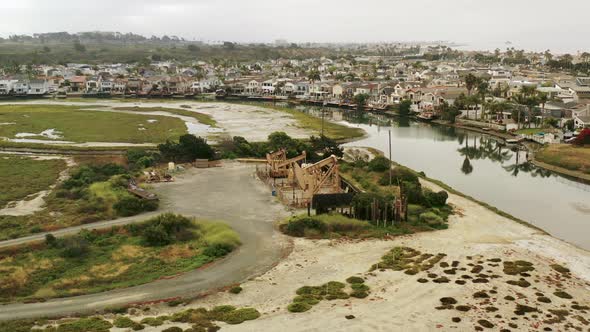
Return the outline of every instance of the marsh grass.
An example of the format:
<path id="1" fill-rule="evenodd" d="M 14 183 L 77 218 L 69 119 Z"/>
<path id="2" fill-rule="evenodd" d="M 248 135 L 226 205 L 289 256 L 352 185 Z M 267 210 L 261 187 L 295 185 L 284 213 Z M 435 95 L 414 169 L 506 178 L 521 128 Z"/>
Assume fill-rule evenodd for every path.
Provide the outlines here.
<path id="1" fill-rule="evenodd" d="M 171 243 L 159 246 L 149 245 L 143 236 L 144 224 L 135 224 L 117 227 L 101 231 L 83 231 L 75 236 L 39 245 L 5 249 L 0 252 L 0 301 L 5 302 L 63 297 L 94 293 L 146 283 L 160 278 L 195 269 L 230 252 L 239 245 L 239 236 L 225 224 L 206 221 L 192 221 L 192 226 L 182 229 L 177 229 L 178 234 Z M 73 255 L 65 255 L 69 245 L 75 245 Z M 146 225 L 152 221 L 145 221 Z"/>
<path id="2" fill-rule="evenodd" d="M 37 160 L 25 157 L 0 155 L 0 181 L 2 189 L 0 192 L 0 209 L 4 207 L 8 202 L 21 200 L 31 195 L 47 189 L 56 182 L 60 174 L 66 167 L 65 161 L 61 159 L 41 160 Z"/>
<path id="3" fill-rule="evenodd" d="M 187 132 L 186 126 L 182 120 L 170 117 L 154 115 L 126 114 L 113 112 L 93 111 L 84 111 L 83 107 L 59 105 L 1 105 L 0 110 L 0 122 L 16 123 L 12 125 L 0 126 L 0 137 L 14 138 L 17 133 L 39 133 L 48 129 L 54 129 L 60 132 L 63 140 L 77 142 L 112 142 L 135 143 L 161 143 L 169 139 L 176 139 Z M 158 122 L 148 122 L 147 119 L 154 119 Z M 41 137 L 33 137 L 37 139 L 45 139 Z M 140 126 L 146 130 L 139 130 Z"/>

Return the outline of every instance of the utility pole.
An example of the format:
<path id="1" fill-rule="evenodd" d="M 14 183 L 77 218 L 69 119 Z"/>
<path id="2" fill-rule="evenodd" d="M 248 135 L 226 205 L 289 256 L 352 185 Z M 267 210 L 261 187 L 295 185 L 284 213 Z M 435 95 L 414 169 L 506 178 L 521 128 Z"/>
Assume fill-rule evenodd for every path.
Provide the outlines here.
<path id="1" fill-rule="evenodd" d="M 326 105 L 327 104 L 325 100 L 324 100 L 322 105 L 321 112 L 321 120 L 322 118 L 321 125 L 321 135 L 323 138 L 324 134 L 324 113 Z"/>
<path id="2" fill-rule="evenodd" d="M 392 164 L 391 166 L 392 158 L 391 141 L 391 131 L 390 129 L 388 133 L 389 139 L 389 157 L 390 161 L 389 168 L 389 186 L 393 185 L 392 184 Z"/>

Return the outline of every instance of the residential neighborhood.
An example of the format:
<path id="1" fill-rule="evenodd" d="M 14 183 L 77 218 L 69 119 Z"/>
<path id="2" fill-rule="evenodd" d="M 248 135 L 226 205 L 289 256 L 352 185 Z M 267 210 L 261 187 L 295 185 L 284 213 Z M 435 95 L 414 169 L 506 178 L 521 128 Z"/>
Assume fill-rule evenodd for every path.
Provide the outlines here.
<path id="1" fill-rule="evenodd" d="M 318 103 L 324 105 L 355 109 L 357 95 L 366 96 L 363 107 L 368 110 L 395 111 L 403 100 L 410 101 L 413 114 L 428 113 L 430 117 L 456 121 L 442 114 L 448 106 L 457 108 L 456 118 L 465 123 L 477 121 L 476 125 L 510 131 L 526 128 L 542 128 L 549 124 L 548 130 L 557 134 L 558 138 L 534 137 L 545 142 L 560 142 L 572 136 L 575 130 L 587 127 L 590 123 L 590 77 L 557 68 L 551 54 L 515 53 L 521 58 L 515 58 L 511 49 L 483 55 L 479 53 L 458 53 L 445 46 L 425 46 L 405 45 L 406 56 L 349 56 L 302 59 L 282 59 L 237 63 L 195 60 L 190 63 L 173 61 L 154 61 L 142 64 L 107 63 L 98 65 L 71 63 L 60 65 L 35 64 L 18 68 L 18 73 L 9 73 L 6 69 L 0 77 L 0 98 L 42 98 L 90 97 L 139 98 L 155 97 L 164 98 L 197 98 L 208 96 Z M 523 96 L 523 91 L 542 98 L 532 105 L 518 104 L 518 98 Z M 579 55 L 571 61 L 587 66 L 587 56 Z M 482 62 L 481 57 L 493 57 L 495 61 Z M 525 105 L 526 110 L 516 111 Z"/>

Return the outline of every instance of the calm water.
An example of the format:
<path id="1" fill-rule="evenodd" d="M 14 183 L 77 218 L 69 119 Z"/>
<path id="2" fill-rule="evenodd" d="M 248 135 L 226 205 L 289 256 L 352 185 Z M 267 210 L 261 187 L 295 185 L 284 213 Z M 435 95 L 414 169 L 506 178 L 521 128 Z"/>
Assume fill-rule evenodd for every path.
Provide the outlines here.
<path id="1" fill-rule="evenodd" d="M 376 148 L 388 154 L 388 131 L 391 130 L 392 146 L 392 160 L 418 171 L 424 171 L 428 177 L 440 180 L 461 192 L 487 203 L 545 230 L 554 236 L 590 251 L 590 186 L 576 182 L 526 163 L 526 151 L 513 151 L 497 142 L 493 137 L 449 127 L 407 121 L 403 123 L 395 122 L 382 126 L 375 124 L 354 124 L 344 120 L 349 125 L 363 128 L 368 134 L 368 138 L 347 144 L 349 146 L 364 146 Z"/>

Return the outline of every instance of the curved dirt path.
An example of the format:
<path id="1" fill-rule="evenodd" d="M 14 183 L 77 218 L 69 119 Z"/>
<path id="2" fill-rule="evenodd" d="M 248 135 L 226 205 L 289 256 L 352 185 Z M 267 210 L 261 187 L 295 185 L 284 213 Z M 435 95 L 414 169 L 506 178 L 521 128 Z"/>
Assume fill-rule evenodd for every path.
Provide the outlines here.
<path id="1" fill-rule="evenodd" d="M 170 279 L 162 279 L 143 285 L 94 294 L 50 300 L 42 303 L 14 303 L 0 306 L 0 320 L 73 314 L 93 312 L 106 307 L 178 297 L 190 297 L 236 283 L 242 282 L 253 276 L 264 273 L 274 266 L 288 249 L 288 243 L 274 228 L 275 221 L 288 215 L 286 209 L 272 197 L 265 185 L 253 176 L 254 166 L 227 161 L 221 168 L 199 169 L 189 169 L 173 183 L 157 184 L 156 190 L 162 199 L 162 210 L 212 220 L 220 220 L 231 226 L 240 236 L 243 244 L 229 256 L 206 267 L 185 273 Z M 78 232 L 81 228 L 99 228 L 142 221 L 154 213 L 68 229 L 52 233 L 62 235 Z M 40 240 L 45 234 L 40 234 L 31 237 L 1 242 L 0 247 Z"/>

